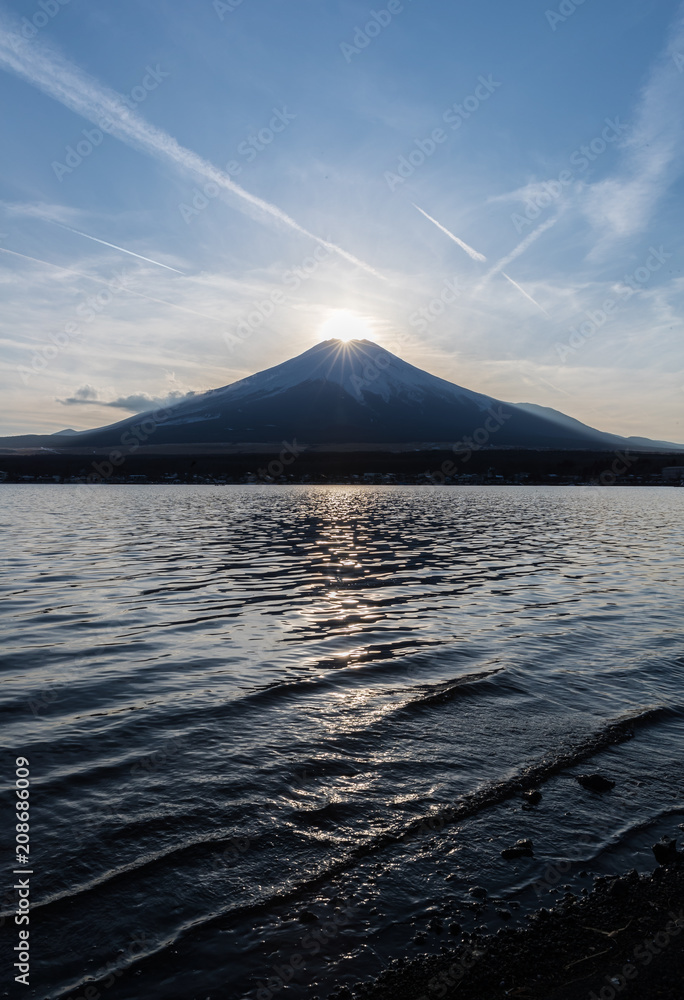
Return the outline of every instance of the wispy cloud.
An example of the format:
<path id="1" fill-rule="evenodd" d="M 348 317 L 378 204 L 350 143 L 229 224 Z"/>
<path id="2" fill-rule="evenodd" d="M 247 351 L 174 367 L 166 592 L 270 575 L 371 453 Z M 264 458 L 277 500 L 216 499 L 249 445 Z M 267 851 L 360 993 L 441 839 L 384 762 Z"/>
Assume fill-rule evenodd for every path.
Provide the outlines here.
<path id="1" fill-rule="evenodd" d="M 107 131 L 126 144 L 213 183 L 226 195 L 230 196 L 233 204 L 253 217 L 269 219 L 313 240 L 368 273 L 383 280 L 383 276 L 373 267 L 342 248 L 308 231 L 278 207 L 252 194 L 233 181 L 231 177 L 197 154 L 181 145 L 169 134 L 145 121 L 140 115 L 131 111 L 120 94 L 104 86 L 52 48 L 37 40 L 28 43 L 5 16 L 0 15 L 0 67 L 21 77 L 87 120 L 97 125 L 107 119 L 111 124 Z"/>
<path id="2" fill-rule="evenodd" d="M 659 200 L 684 167 L 684 78 L 677 57 L 684 49 L 684 5 L 682 5 L 674 22 L 666 46 L 655 64 L 637 103 L 629 136 L 623 143 L 623 163 L 618 175 L 595 184 L 588 190 L 584 205 L 585 213 L 602 238 L 594 253 L 599 253 L 613 240 L 639 233 L 646 227 Z"/>
<path id="3" fill-rule="evenodd" d="M 543 313 L 547 316 L 549 315 L 543 307 L 524 289 L 506 273 L 502 271 L 503 276 L 526 298 L 538 308 Z"/>
<path id="4" fill-rule="evenodd" d="M 68 226 L 57 223 L 62 228 L 82 237 L 92 240 L 103 245 L 117 250 L 147 262 L 180 274 L 184 274 L 184 272 L 163 263 L 136 253 L 114 244 L 95 237 Z"/>
<path id="5" fill-rule="evenodd" d="M 193 391 L 185 392 L 173 391 L 163 397 L 156 397 L 143 392 L 126 396 L 121 396 L 111 400 L 101 398 L 100 392 L 90 384 L 86 384 L 75 390 L 72 396 L 55 400 L 60 404 L 70 406 L 86 405 L 121 409 L 134 413 L 140 413 L 164 406 L 174 405 L 194 398 L 198 394 Z"/>
<path id="6" fill-rule="evenodd" d="M 535 202 L 542 197 L 548 199 L 549 192 L 548 184 L 558 182 L 554 177 L 547 180 L 543 181 L 531 181 L 527 184 L 512 191 L 507 191 L 497 195 L 490 196 L 485 200 L 485 204 L 504 203 L 513 203 L 518 202 L 522 203 Z"/>
<path id="7" fill-rule="evenodd" d="M 486 261 L 486 257 L 474 249 L 465 242 L 455 235 L 421 208 L 414 204 L 414 207 L 426 218 L 458 245 L 474 260 L 481 262 Z"/>
<path id="8" fill-rule="evenodd" d="M 101 277 L 58 265 L 51 262 L 15 251 L 4 247 L 0 247 L 0 252 L 46 267 L 68 274 L 75 275 L 111 288 L 111 282 Z M 157 298 L 135 290 L 123 283 L 120 287 L 122 292 L 134 296 L 166 306 L 207 319 L 219 321 L 218 318 L 162 299 Z"/>
<path id="9" fill-rule="evenodd" d="M 500 272 L 514 260 L 520 256 L 541 236 L 557 222 L 557 216 L 547 220 L 539 226 L 522 241 L 506 256 L 497 262 L 486 274 L 484 281 L 486 281 L 494 275 Z"/>
<path id="10" fill-rule="evenodd" d="M 63 205 L 52 204 L 44 202 L 12 202 L 0 201 L 0 207 L 8 216 L 38 219 L 44 221 L 59 223 L 66 225 L 70 223 L 77 222 L 84 213 L 79 209 Z"/>

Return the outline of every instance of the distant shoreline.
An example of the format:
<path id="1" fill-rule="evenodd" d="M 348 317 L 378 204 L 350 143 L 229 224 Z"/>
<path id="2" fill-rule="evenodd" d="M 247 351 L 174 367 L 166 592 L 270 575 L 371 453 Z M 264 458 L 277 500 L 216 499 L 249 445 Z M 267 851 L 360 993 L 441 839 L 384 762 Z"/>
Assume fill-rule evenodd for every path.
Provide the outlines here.
<path id="1" fill-rule="evenodd" d="M 513 486 L 528 488 L 543 486 L 562 487 L 641 488 L 667 487 L 672 488 L 681 487 L 684 483 L 661 482 L 619 482 L 608 484 L 590 481 L 574 482 L 541 480 L 522 483 L 504 480 L 499 482 L 488 481 L 467 483 L 437 483 L 426 480 L 418 481 L 387 482 L 332 480 L 273 482 L 266 480 L 248 480 L 214 481 L 206 479 L 174 481 L 156 480 L 132 477 L 131 479 L 106 480 L 101 483 L 88 482 L 84 479 L 67 479 L 56 481 L 51 479 L 29 478 L 0 480 L 0 485 L 50 485 L 161 486 L 175 487 L 201 486 L 226 487 L 239 485 L 284 487 L 297 486 L 350 486 L 359 487 L 382 486 L 392 487 L 403 486 L 429 486 L 460 487 L 486 486 L 490 487 Z"/>
<path id="2" fill-rule="evenodd" d="M 231 453 L 197 451 L 173 454 L 139 449 L 110 453 L 57 451 L 0 453 L 0 481 L 8 483 L 76 483 L 129 485 L 142 483 L 231 485 L 257 483 L 273 485 L 479 485 L 675 486 L 684 483 L 684 454 L 675 452 L 623 451 L 480 449 L 461 455 L 440 446 L 399 452 L 391 449 L 372 451 L 322 451 L 283 441 L 280 451 Z"/>

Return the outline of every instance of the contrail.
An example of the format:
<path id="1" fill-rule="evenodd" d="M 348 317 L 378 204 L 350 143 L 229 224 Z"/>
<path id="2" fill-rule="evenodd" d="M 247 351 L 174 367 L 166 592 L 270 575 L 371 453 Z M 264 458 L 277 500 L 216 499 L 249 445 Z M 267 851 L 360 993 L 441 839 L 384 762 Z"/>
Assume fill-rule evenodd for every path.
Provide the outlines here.
<path id="1" fill-rule="evenodd" d="M 184 272 L 152 259 L 146 257 L 121 247 L 59 223 L 53 223 L 64 229 L 78 235 L 133 256 L 161 267 L 180 274 L 184 274 Z"/>
<path id="2" fill-rule="evenodd" d="M 484 281 L 488 280 L 492 276 L 500 271 L 527 250 L 530 245 L 552 226 L 557 222 L 557 218 L 551 218 L 541 225 L 531 233 L 509 254 L 498 262 L 485 276 Z"/>
<path id="3" fill-rule="evenodd" d="M 250 193 L 233 181 L 231 177 L 195 153 L 179 144 L 172 136 L 151 124 L 127 107 L 122 96 L 112 89 L 102 86 L 99 82 L 45 44 L 34 40 L 29 43 L 4 18 L 0 32 L 0 67 L 21 77 L 87 120 L 99 126 L 106 120 L 108 133 L 129 145 L 201 177 L 237 198 L 237 205 L 246 211 L 250 208 L 258 214 L 267 216 L 308 238 L 379 279 L 387 280 L 370 265 L 332 243 L 309 232 L 276 206 Z"/>
<path id="4" fill-rule="evenodd" d="M 480 262 L 484 262 L 487 258 L 452 233 L 446 228 L 417 205 L 413 204 L 416 209 L 463 249 L 473 260 Z"/>
<path id="5" fill-rule="evenodd" d="M 20 258 L 84 278 L 109 287 L 113 282 L 69 268 L 68 268 L 6 248 L 0 246 L 0 251 Z M 192 309 L 185 307 L 141 293 L 122 285 L 121 290 L 129 294 L 198 316 L 217 322 L 223 322 L 219 318 L 210 316 Z"/>
<path id="6" fill-rule="evenodd" d="M 506 273 L 502 271 L 503 276 L 531 302 L 548 317 L 549 315 L 543 307 L 526 291 Z"/>

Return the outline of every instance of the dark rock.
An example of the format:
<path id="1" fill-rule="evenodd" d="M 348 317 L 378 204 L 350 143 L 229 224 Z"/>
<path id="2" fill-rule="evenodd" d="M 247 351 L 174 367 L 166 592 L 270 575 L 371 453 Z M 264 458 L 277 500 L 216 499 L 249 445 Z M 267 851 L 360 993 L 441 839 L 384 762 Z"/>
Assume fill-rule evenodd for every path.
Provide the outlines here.
<path id="1" fill-rule="evenodd" d="M 522 797 L 525 799 L 528 804 L 535 805 L 542 799 L 542 793 L 536 789 L 532 789 L 524 792 Z"/>
<path id="2" fill-rule="evenodd" d="M 599 793 L 607 791 L 611 789 L 615 786 L 615 782 L 599 774 L 593 774 L 589 775 L 584 774 L 577 776 L 577 780 L 582 787 L 588 790 Z"/>
<path id="3" fill-rule="evenodd" d="M 659 865 L 667 865 L 675 863 L 680 860 L 684 860 L 684 854 L 680 854 L 677 850 L 676 843 L 676 839 L 663 836 L 660 841 L 653 845 L 652 849 L 655 859 Z"/>
<path id="4" fill-rule="evenodd" d="M 462 929 L 461 925 L 456 922 L 451 922 L 448 929 L 450 934 L 455 936 L 461 933 Z"/>
<path id="5" fill-rule="evenodd" d="M 496 911 L 497 915 L 503 920 L 509 920 L 513 917 L 509 910 L 502 908 L 498 908 Z"/>
<path id="6" fill-rule="evenodd" d="M 307 923 L 314 923 L 317 919 L 316 915 L 310 911 L 304 909 L 299 915 L 300 922 Z"/>
<path id="7" fill-rule="evenodd" d="M 503 858 L 508 860 L 515 859 L 522 857 L 533 857 L 533 845 L 531 840 L 527 839 L 522 840 L 519 840 L 510 848 L 505 849 L 501 851 L 501 855 Z"/>
<path id="8" fill-rule="evenodd" d="M 473 886 L 468 891 L 470 895 L 477 899 L 484 899 L 488 896 L 487 890 L 482 887 L 478 886 Z"/>
<path id="9" fill-rule="evenodd" d="M 443 925 L 441 920 L 437 917 L 433 917 L 427 924 L 427 929 L 436 933 L 441 933 L 443 929 Z"/>

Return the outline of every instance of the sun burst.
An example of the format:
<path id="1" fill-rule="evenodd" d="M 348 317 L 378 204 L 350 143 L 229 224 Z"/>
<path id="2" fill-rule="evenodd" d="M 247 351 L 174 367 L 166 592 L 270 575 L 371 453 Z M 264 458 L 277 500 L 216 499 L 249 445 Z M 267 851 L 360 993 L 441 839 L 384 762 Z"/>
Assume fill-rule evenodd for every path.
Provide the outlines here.
<path id="1" fill-rule="evenodd" d="M 371 323 L 365 318 L 350 310 L 333 310 L 319 328 L 318 337 L 319 341 L 334 339 L 344 342 L 356 340 L 372 339 L 374 332 Z"/>

